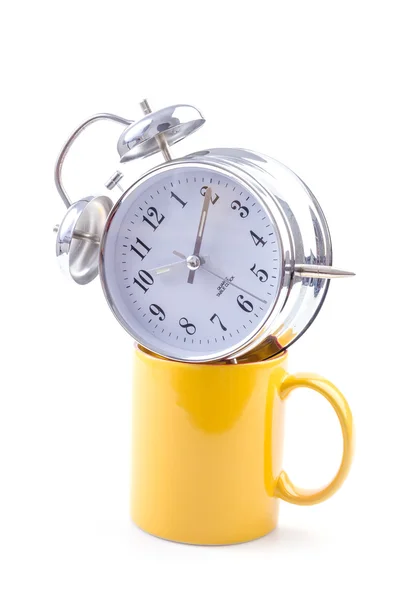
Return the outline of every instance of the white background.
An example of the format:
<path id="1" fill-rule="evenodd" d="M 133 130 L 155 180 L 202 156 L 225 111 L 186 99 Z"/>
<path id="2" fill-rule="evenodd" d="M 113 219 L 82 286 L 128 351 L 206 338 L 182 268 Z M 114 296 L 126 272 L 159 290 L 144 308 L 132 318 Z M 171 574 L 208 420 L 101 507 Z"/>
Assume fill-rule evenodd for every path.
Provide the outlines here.
<path id="1" fill-rule="evenodd" d="M 395 295 L 396 148 L 396 17 L 394 3 L 386 1 L 212 2 L 49 2 L 39 1 L 4 4 L 1 17 L 1 158 L 2 186 L 1 272 L 0 529 L 0 597 L 5 600 L 33 598 L 47 599 L 262 598 L 310 598 L 395 597 L 396 482 Z M 329 376 L 347 396 L 356 419 L 357 444 L 354 467 L 342 490 L 328 502 L 312 507 L 281 506 L 279 529 L 258 542 L 227 548 L 192 547 L 163 542 L 141 533 L 129 522 L 130 398 L 132 343 L 107 309 L 98 281 L 82 289 L 68 282 L 56 268 L 52 227 L 63 215 L 64 207 L 54 188 L 52 170 L 58 152 L 67 135 L 86 115 L 107 110 L 138 119 L 138 102 L 146 96 L 155 109 L 180 101 L 197 105 L 208 119 L 205 128 L 175 149 L 175 156 L 212 146 L 229 145 L 257 149 L 286 163 L 305 180 L 323 205 L 333 236 L 335 266 L 357 271 L 356 279 L 332 282 L 326 303 L 314 325 L 290 352 L 290 370 L 309 370 Z M 336 418 L 325 402 L 308 392 L 298 392 L 288 403 L 284 467 L 300 486 L 318 487 L 331 478 L 337 467 L 342 446 Z M 119 127 L 106 123 L 95 128 L 76 146 L 64 169 L 72 199 L 104 191 L 103 183 L 118 166 L 115 146 Z M 126 166 L 126 184 L 154 161 Z"/>

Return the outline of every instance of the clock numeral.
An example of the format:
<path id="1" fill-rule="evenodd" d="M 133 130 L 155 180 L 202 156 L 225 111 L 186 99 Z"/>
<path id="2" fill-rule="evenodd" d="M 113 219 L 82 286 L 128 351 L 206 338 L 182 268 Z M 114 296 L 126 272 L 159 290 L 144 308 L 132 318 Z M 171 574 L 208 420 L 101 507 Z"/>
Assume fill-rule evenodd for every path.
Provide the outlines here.
<path id="1" fill-rule="evenodd" d="M 249 210 L 246 206 L 242 206 L 240 202 L 238 200 L 234 200 L 231 204 L 231 208 L 234 210 L 238 210 L 241 218 L 246 218 L 249 214 Z"/>
<path id="2" fill-rule="evenodd" d="M 136 244 L 141 246 L 145 251 L 146 249 L 146 253 L 144 254 L 133 245 L 131 243 L 130 251 L 133 251 L 143 260 L 148 253 L 150 252 L 151 248 L 149 247 L 137 237 L 136 240 Z"/>
<path id="3" fill-rule="evenodd" d="M 142 220 L 150 225 L 153 229 L 155 231 L 165 218 L 163 214 L 159 215 L 157 209 L 154 207 L 150 207 L 147 209 L 147 213 L 149 217 L 155 217 L 157 224 L 154 223 L 149 219 L 145 216 L 144 215 Z"/>
<path id="4" fill-rule="evenodd" d="M 215 194 L 215 197 L 211 196 L 211 202 L 213 205 L 218 201 L 219 197 L 219 195 L 217 194 Z M 200 190 L 200 194 L 203 196 L 205 196 L 206 191 L 208 188 L 208 186 L 203 186 Z"/>
<path id="5" fill-rule="evenodd" d="M 152 314 L 159 317 L 159 321 L 164 321 L 166 315 L 162 308 L 158 305 L 154 304 L 149 305 L 149 309 L 151 313 Z"/>
<path id="6" fill-rule="evenodd" d="M 244 300 L 244 296 L 243 295 L 239 295 L 237 298 L 237 302 L 241 309 L 245 311 L 246 312 L 252 312 L 253 310 L 253 305 L 250 301 L 246 300 Z"/>
<path id="7" fill-rule="evenodd" d="M 190 335 L 194 335 L 196 332 L 196 326 L 193 324 L 188 322 L 188 319 L 184 317 L 182 317 L 179 321 L 179 325 L 186 330 L 186 332 Z"/>
<path id="8" fill-rule="evenodd" d="M 268 273 L 264 270 L 259 268 L 257 272 L 255 272 L 256 264 L 256 262 L 250 270 L 256 277 L 258 277 L 260 282 L 266 282 L 268 279 Z"/>
<path id="9" fill-rule="evenodd" d="M 146 287 L 142 284 L 147 284 L 145 285 L 149 286 L 153 285 L 154 281 L 153 277 L 152 276 L 149 272 L 144 270 L 140 270 L 138 273 L 138 277 L 139 277 L 141 281 L 137 280 L 139 279 L 134 278 L 133 283 L 138 285 L 144 292 L 145 294 L 148 290 L 148 287 Z"/>
<path id="10" fill-rule="evenodd" d="M 171 192 L 171 197 L 177 200 L 182 206 L 183 209 L 186 206 L 187 202 L 185 202 L 178 197 L 174 192 Z"/>
<path id="11" fill-rule="evenodd" d="M 256 246 L 258 246 L 260 243 L 262 247 L 268 242 L 263 240 L 263 237 L 259 237 L 254 231 L 250 230 L 250 233 L 253 240 Z"/>
<path id="12" fill-rule="evenodd" d="M 227 327 L 223 324 L 219 316 L 215 313 L 214 314 L 210 319 L 211 322 L 214 323 L 214 319 L 217 318 L 221 327 L 221 328 L 223 331 L 227 331 Z"/>

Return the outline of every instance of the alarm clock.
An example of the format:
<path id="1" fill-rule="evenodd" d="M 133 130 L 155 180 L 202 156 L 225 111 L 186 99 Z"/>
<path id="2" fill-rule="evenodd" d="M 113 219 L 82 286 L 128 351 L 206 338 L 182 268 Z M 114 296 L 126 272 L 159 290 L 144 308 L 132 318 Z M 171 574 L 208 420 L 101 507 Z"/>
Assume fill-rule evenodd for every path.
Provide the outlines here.
<path id="1" fill-rule="evenodd" d="M 77 284 L 88 284 L 99 273 L 105 298 L 117 320 L 137 343 L 153 353 L 172 360 L 194 363 L 267 359 L 285 350 L 301 336 L 315 319 L 327 295 L 330 279 L 355 275 L 333 267 L 330 231 L 320 205 L 307 185 L 290 169 L 278 161 L 263 154 L 239 148 L 217 148 L 202 150 L 178 158 L 171 156 L 171 147 L 199 129 L 206 122 L 200 111 L 191 105 L 174 105 L 152 113 L 146 100 L 141 103 L 144 116 L 136 122 L 106 113 L 93 116 L 77 128 L 63 148 L 56 164 L 55 175 L 56 186 L 68 209 L 62 222 L 57 228 L 56 253 L 62 267 Z M 62 183 L 62 164 L 74 140 L 89 125 L 103 118 L 124 126 L 117 145 L 120 162 L 124 164 L 158 153 L 162 162 L 143 174 L 124 190 L 121 183 L 123 174 L 118 170 L 105 185 L 109 189 L 120 188 L 120 196 L 114 205 L 107 195 L 90 196 L 72 203 Z"/>

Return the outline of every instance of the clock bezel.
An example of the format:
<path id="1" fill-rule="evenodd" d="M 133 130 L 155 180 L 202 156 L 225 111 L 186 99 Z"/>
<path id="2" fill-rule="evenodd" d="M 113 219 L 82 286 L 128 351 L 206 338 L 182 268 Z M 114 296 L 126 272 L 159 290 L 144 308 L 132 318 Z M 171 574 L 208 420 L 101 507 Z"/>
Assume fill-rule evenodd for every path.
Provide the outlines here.
<path id="1" fill-rule="evenodd" d="M 233 360 L 252 351 L 264 342 L 271 332 L 272 324 L 278 316 L 287 298 L 292 274 L 285 269 L 286 263 L 290 263 L 293 256 L 293 247 L 290 236 L 283 217 L 272 195 L 259 186 L 253 177 L 248 173 L 242 173 L 241 168 L 236 168 L 232 165 L 214 164 L 214 160 L 190 160 L 187 156 L 154 167 L 144 174 L 127 189 L 123 193 L 114 206 L 107 220 L 100 246 L 99 265 L 99 273 L 103 291 L 109 306 L 117 320 L 132 338 L 144 348 L 167 359 L 193 363 L 203 363 Z M 268 314 L 267 319 L 263 322 L 241 343 L 234 344 L 226 350 L 197 355 L 193 352 L 186 356 L 183 349 L 169 345 L 169 349 L 176 348 L 174 352 L 164 352 L 164 349 L 151 343 L 142 336 L 137 334 L 121 314 L 114 301 L 108 285 L 105 263 L 106 246 L 111 225 L 115 216 L 119 210 L 135 190 L 154 176 L 181 168 L 189 169 L 194 168 L 210 170 L 230 178 L 251 191 L 262 205 L 274 227 L 278 240 L 280 251 L 280 263 L 281 277 L 271 310 Z"/>

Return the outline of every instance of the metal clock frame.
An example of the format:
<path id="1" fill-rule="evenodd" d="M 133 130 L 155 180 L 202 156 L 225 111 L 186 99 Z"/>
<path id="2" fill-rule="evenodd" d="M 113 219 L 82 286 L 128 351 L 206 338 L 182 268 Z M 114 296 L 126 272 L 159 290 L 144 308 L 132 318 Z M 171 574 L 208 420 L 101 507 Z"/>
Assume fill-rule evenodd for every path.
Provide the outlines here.
<path id="1" fill-rule="evenodd" d="M 121 325 L 139 344 L 148 350 L 172 360 L 176 360 L 184 362 L 213 362 L 223 360 L 228 361 L 233 360 L 255 349 L 265 341 L 268 336 L 272 324 L 285 303 L 290 285 L 291 274 L 285 267 L 293 251 L 289 234 L 284 220 L 278 209 L 268 205 L 275 200 L 270 195 L 266 198 L 253 179 L 244 175 L 232 166 L 219 165 L 207 160 L 192 160 L 186 157 L 156 166 L 147 172 L 124 192 L 114 206 L 108 218 L 104 231 L 101 243 L 99 261 L 99 272 L 104 294 L 110 308 Z M 108 282 L 115 278 L 112 272 L 107 273 L 104 263 L 108 236 L 114 216 L 129 197 L 139 186 L 155 175 L 172 171 L 178 168 L 191 168 L 192 166 L 205 169 L 210 169 L 234 180 L 252 192 L 265 210 L 275 229 L 280 249 L 281 264 L 280 269 L 283 275 L 278 288 L 272 308 L 265 322 L 258 326 L 254 332 L 245 343 L 232 346 L 232 350 L 211 353 L 198 356 L 181 357 L 180 353 L 182 349 L 175 347 L 175 353 L 166 353 L 154 344 L 148 345 L 146 340 L 141 336 L 137 335 L 122 317 L 110 294 Z"/>
<path id="2" fill-rule="evenodd" d="M 85 120 L 69 137 L 58 158 L 55 170 L 55 185 L 68 210 L 62 222 L 53 229 L 57 232 L 56 253 L 59 261 L 76 283 L 87 284 L 100 272 L 103 291 L 111 309 L 124 328 L 131 334 L 132 330 L 121 316 L 111 297 L 107 282 L 109 275 L 104 267 L 106 245 L 110 228 L 114 217 L 127 198 L 136 188 L 156 174 L 183 167 L 207 168 L 232 178 L 251 191 L 263 206 L 274 225 L 281 251 L 282 277 L 272 308 L 265 321 L 244 341 L 231 347 L 228 352 L 213 353 L 199 357 L 181 357 L 177 348 L 174 354 L 164 354 L 154 343 L 150 348 L 141 336 L 134 336 L 141 345 L 168 358 L 188 362 L 205 362 L 223 360 L 257 361 L 272 357 L 286 349 L 304 333 L 315 319 L 325 299 L 331 278 L 353 276 L 352 272 L 332 268 L 332 248 L 330 234 L 326 220 L 319 204 L 310 190 L 298 176 L 281 163 L 267 156 L 239 148 L 220 148 L 200 151 L 172 161 L 170 147 L 201 127 L 206 122 L 199 110 L 190 105 L 174 105 L 152 113 L 147 100 L 142 100 L 141 108 L 145 116 L 137 122 L 109 113 L 97 114 Z M 77 137 L 90 125 L 101 120 L 109 120 L 125 126 L 117 145 L 122 164 L 160 151 L 165 161 L 144 174 L 127 189 L 111 209 L 112 200 L 105 196 L 89 197 L 72 204 L 62 182 L 62 167 L 67 154 Z M 121 189 L 120 182 L 123 174 L 117 170 L 105 185 L 110 190 L 117 186 Z M 101 229 L 104 233 L 100 241 Z"/>

